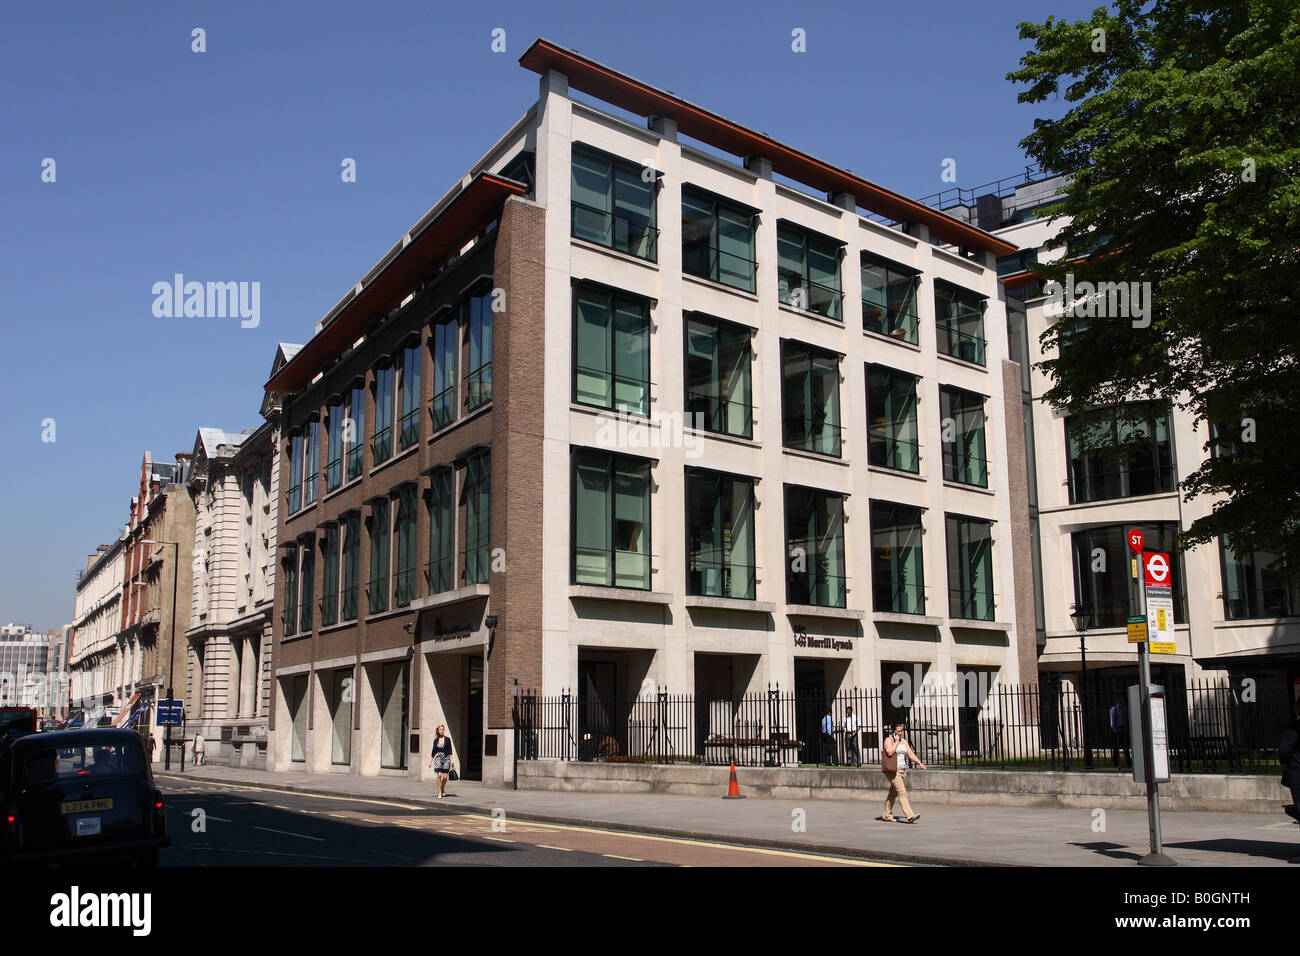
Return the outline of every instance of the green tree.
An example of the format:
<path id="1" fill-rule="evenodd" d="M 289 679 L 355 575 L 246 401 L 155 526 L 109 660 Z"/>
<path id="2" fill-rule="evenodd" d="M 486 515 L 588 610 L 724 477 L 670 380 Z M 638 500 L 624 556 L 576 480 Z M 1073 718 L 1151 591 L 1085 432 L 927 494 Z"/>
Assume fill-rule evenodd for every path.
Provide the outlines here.
<path id="1" fill-rule="evenodd" d="M 1061 98 L 1069 106 L 1058 119 L 1038 119 L 1021 146 L 1045 168 L 1074 174 L 1059 212 L 1070 219 L 1053 243 L 1063 251 L 1061 260 L 1034 269 L 1046 281 L 1151 283 L 1150 322 L 1114 317 L 1057 321 L 1041 337 L 1044 355 L 1054 355 L 1063 336 L 1070 348 L 1039 365 L 1054 381 L 1044 398 L 1055 407 L 1081 419 L 1103 406 L 1161 397 L 1196 421 L 1220 424 L 1235 444 L 1235 453 L 1194 462 L 1180 461 L 1187 496 L 1215 496 L 1211 515 L 1193 522 L 1179 542 L 1188 548 L 1224 535 L 1235 551 L 1279 551 L 1290 578 L 1300 577 L 1300 207 L 1300 4 L 1293 0 L 1121 0 L 1077 23 L 1056 19 L 1019 25 L 1020 36 L 1035 44 L 1008 79 L 1026 86 L 1017 99 L 1028 104 Z"/>

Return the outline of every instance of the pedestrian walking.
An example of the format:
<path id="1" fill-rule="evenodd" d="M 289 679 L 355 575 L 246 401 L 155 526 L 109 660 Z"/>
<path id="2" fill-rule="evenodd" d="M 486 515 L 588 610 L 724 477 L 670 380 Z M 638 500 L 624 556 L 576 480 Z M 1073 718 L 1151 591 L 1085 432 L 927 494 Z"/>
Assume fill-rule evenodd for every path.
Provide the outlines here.
<path id="1" fill-rule="evenodd" d="M 835 729 L 831 706 L 828 702 L 825 715 L 821 723 L 823 758 L 822 762 L 834 766 L 838 766 L 838 757 L 835 736 Z"/>
<path id="2" fill-rule="evenodd" d="M 846 762 L 856 766 L 860 766 L 861 758 L 858 739 L 860 723 L 851 705 L 846 707 L 844 725 L 846 753 Z"/>
<path id="3" fill-rule="evenodd" d="M 196 733 L 193 746 L 194 750 L 194 766 L 205 766 L 205 740 L 202 734 Z"/>
<path id="4" fill-rule="evenodd" d="M 1300 822 L 1300 698 L 1293 702 L 1293 719 L 1284 733 L 1278 748 L 1279 756 L 1283 763 L 1282 785 L 1290 791 L 1292 798 L 1292 804 L 1284 810 L 1290 816 Z M 1300 862 L 1300 856 L 1289 862 Z"/>
<path id="5" fill-rule="evenodd" d="M 156 746 L 156 738 L 151 734 L 146 736 L 148 757 L 150 764 L 154 762 L 154 757 Z"/>
<path id="6" fill-rule="evenodd" d="M 450 773 L 454 770 L 455 765 L 453 744 L 451 738 L 446 734 L 444 725 L 439 725 L 436 729 L 434 741 L 431 752 L 430 765 L 435 771 L 437 784 L 438 798 L 443 798 Z"/>
<path id="7" fill-rule="evenodd" d="M 882 769 L 886 778 L 889 782 L 889 790 L 883 814 L 880 819 L 887 822 L 894 822 L 893 809 L 896 799 L 900 804 L 908 823 L 914 823 L 919 819 L 920 813 L 913 813 L 908 800 L 905 782 L 906 772 L 906 759 L 910 757 L 922 771 L 928 769 L 904 737 L 904 728 L 902 723 L 896 723 L 890 736 L 885 739 L 882 751 Z"/>

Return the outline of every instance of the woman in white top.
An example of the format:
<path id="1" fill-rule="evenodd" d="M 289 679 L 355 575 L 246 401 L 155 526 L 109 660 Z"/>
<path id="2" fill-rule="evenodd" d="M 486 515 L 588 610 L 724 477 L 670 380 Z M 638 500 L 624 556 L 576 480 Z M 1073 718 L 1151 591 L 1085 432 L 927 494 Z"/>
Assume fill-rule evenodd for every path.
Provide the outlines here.
<path id="1" fill-rule="evenodd" d="M 920 813 L 913 813 L 908 800 L 905 784 L 906 766 L 905 762 L 908 757 L 922 770 L 928 769 L 907 742 L 903 734 L 903 723 L 896 723 L 890 736 L 885 739 L 883 749 L 883 771 L 890 785 L 883 814 L 880 819 L 894 823 L 893 808 L 896 798 L 900 803 L 908 823 L 914 823 L 919 819 Z"/>

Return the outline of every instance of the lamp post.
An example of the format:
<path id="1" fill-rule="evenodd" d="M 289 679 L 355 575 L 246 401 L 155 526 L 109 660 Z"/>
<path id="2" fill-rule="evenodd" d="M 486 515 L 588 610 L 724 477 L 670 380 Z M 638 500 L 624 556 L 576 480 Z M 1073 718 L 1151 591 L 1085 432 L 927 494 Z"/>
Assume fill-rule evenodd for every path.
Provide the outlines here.
<path id="1" fill-rule="evenodd" d="M 1086 647 L 1086 632 L 1091 622 L 1091 613 L 1087 605 L 1075 605 L 1070 617 L 1079 634 L 1081 654 L 1081 690 L 1080 694 L 1085 767 L 1091 769 L 1093 761 L 1088 728 L 1088 713 Z"/>
<path id="2" fill-rule="evenodd" d="M 179 546 L 177 542 L 148 539 L 142 539 L 140 543 L 144 545 L 171 545 L 173 549 L 173 599 L 171 613 L 171 640 L 167 698 L 172 704 L 171 709 L 174 714 L 174 670 L 176 651 L 176 616 Z M 169 718 L 166 733 L 164 756 L 164 771 L 170 771 L 170 745 L 172 741 L 172 724 Z"/>
<path id="3" fill-rule="evenodd" d="M 515 677 L 511 690 L 512 702 L 512 720 L 514 732 L 514 741 L 512 759 L 512 789 L 518 791 L 518 757 L 521 740 L 520 728 L 519 693 L 518 681 Z"/>

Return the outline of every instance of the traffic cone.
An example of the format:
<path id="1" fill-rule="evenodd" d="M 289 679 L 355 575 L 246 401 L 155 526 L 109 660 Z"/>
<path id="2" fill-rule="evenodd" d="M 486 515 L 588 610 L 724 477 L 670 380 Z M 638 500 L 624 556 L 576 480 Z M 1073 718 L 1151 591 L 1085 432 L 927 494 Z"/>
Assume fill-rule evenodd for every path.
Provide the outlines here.
<path id="1" fill-rule="evenodd" d="M 740 794 L 739 790 L 734 761 L 730 763 L 730 778 L 728 792 L 722 799 L 744 799 L 744 796 Z"/>

